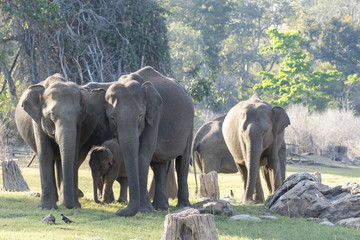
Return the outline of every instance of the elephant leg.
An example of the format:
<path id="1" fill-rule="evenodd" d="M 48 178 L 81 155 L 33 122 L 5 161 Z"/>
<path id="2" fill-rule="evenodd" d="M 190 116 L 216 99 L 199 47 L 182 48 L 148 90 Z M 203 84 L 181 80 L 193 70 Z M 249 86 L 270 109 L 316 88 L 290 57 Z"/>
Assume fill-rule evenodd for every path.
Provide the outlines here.
<path id="1" fill-rule="evenodd" d="M 126 177 L 120 177 L 116 180 L 120 183 L 120 193 L 119 197 L 118 202 L 122 203 L 123 202 L 127 202 L 127 196 L 128 182 Z"/>
<path id="2" fill-rule="evenodd" d="M 58 208 L 56 204 L 58 197 L 56 183 L 55 179 L 54 156 L 53 149 L 50 142 L 42 131 L 38 128 L 34 127 L 36 139 L 37 152 L 39 160 L 39 164 L 41 184 L 41 197 L 40 202 L 37 207 L 39 209 L 56 209 Z"/>
<path id="3" fill-rule="evenodd" d="M 178 202 L 177 207 L 184 207 L 191 206 L 189 199 L 188 183 L 187 181 L 188 177 L 189 165 L 190 158 L 189 154 L 185 154 L 176 158 L 176 167 L 178 186 Z"/>
<path id="4" fill-rule="evenodd" d="M 103 176 L 99 178 L 97 185 L 97 195 L 99 200 L 101 200 L 103 196 L 102 192 L 103 194 L 103 192 L 104 176 Z"/>
<path id="5" fill-rule="evenodd" d="M 170 198 L 175 199 L 177 196 L 177 185 L 175 177 L 175 165 L 174 167 L 175 162 L 176 161 L 172 160 L 169 167 L 167 177 L 167 181 L 166 179 L 167 186 L 168 198 Z"/>
<path id="6" fill-rule="evenodd" d="M 155 188 L 154 199 L 152 204 L 155 209 L 160 210 L 167 210 L 169 206 L 168 201 L 166 182 L 167 176 L 168 164 L 166 163 L 159 163 L 153 162 L 152 161 L 151 166 L 154 172 L 155 184 Z"/>
<path id="7" fill-rule="evenodd" d="M 268 194 L 271 195 L 273 193 L 272 189 L 272 185 L 271 181 L 270 170 L 266 167 L 268 166 L 261 166 L 260 169 L 265 180 L 267 187 L 268 190 Z"/>
<path id="8" fill-rule="evenodd" d="M 283 141 L 280 148 L 278 153 L 279 157 L 280 164 L 281 178 L 281 182 L 284 182 L 285 178 L 286 168 L 286 145 L 284 141 Z"/>
<path id="9" fill-rule="evenodd" d="M 265 201 L 264 196 L 264 195 L 261 183 L 260 175 L 259 173 L 256 185 L 255 192 L 254 191 L 253 197 L 255 201 L 263 203 Z"/>
<path id="10" fill-rule="evenodd" d="M 112 177 L 105 176 L 103 187 L 102 199 L 101 202 L 104 203 L 111 203 L 115 201 L 113 191 L 112 189 L 113 183 L 115 179 Z"/>
<path id="11" fill-rule="evenodd" d="M 242 178 L 243 186 L 243 194 L 245 194 L 246 185 L 247 179 L 247 170 L 245 166 L 244 165 L 236 164 L 240 174 L 241 180 Z"/>

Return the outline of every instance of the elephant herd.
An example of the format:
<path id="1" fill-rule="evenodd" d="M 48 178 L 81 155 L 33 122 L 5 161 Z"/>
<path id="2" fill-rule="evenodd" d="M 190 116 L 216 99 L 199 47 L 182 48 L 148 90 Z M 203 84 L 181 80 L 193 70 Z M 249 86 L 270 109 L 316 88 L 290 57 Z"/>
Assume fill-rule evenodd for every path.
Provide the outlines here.
<path id="1" fill-rule="evenodd" d="M 32 85 L 23 93 L 16 108 L 15 119 L 18 130 L 25 141 L 38 156 L 41 182 L 41 197 L 38 209 L 57 209 L 57 200 L 65 208 L 81 208 L 78 198 L 82 192 L 78 189 L 78 168 L 87 158 L 91 169 L 93 180 L 94 201 L 107 203 L 114 201 L 112 186 L 115 180 L 121 184 L 119 202 L 127 201 L 127 189 L 129 193 L 128 206 L 115 212 L 119 216 L 133 216 L 138 212 L 151 212 L 155 209 L 169 209 L 168 201 L 167 180 L 170 164 L 174 158 L 178 188 L 177 195 L 179 207 L 190 206 L 187 180 L 191 154 L 203 173 L 212 170 L 229 173 L 239 171 L 244 183 L 243 203 L 253 203 L 264 200 L 260 180 L 260 169 L 263 174 L 270 192 L 279 187 L 285 175 L 285 153 L 284 130 L 290 123 L 287 113 L 280 107 L 274 107 L 255 96 L 236 105 L 224 116 L 204 124 L 198 131 L 193 141 L 194 109 L 192 97 L 185 88 L 175 81 L 162 75 L 150 67 L 145 67 L 133 73 L 119 77 L 118 81 L 107 83 L 98 83 L 94 82 L 81 86 L 68 82 L 59 74 L 54 74 L 38 84 Z M 153 203 L 150 199 L 147 187 L 149 166 L 153 170 L 155 182 Z"/>

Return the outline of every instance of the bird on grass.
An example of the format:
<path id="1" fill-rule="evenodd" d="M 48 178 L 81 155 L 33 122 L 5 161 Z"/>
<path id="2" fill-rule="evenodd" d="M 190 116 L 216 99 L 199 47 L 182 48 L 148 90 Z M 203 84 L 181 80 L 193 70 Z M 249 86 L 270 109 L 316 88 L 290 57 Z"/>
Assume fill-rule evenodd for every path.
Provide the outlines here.
<path id="1" fill-rule="evenodd" d="M 68 224 L 73 223 L 73 221 L 72 221 L 68 218 L 62 214 L 61 213 L 61 218 L 64 222 Z"/>
<path id="2" fill-rule="evenodd" d="M 233 198 L 234 198 L 234 194 L 232 190 L 230 190 L 230 197 Z"/>

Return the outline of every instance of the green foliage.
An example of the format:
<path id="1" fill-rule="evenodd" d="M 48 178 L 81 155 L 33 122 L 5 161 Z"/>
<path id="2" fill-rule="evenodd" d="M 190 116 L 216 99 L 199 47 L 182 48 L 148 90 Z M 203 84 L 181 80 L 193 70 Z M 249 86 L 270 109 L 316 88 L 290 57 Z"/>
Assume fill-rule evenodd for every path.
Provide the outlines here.
<path id="1" fill-rule="evenodd" d="M 23 26 L 26 30 L 29 26 L 30 22 L 34 21 L 41 25 L 52 25 L 60 23 L 60 5 L 58 1 L 38 0 L 27 0 L 26 3 L 21 0 L 17 0 L 13 1 L 1 1 L 0 6 L 1 12 L 7 14 L 13 18 L 23 19 Z"/>
<path id="2" fill-rule="evenodd" d="M 267 31 L 271 40 L 271 46 L 262 49 L 262 51 L 277 51 L 285 55 L 284 59 L 281 63 L 277 74 L 263 71 L 259 72 L 259 76 L 264 78 L 263 82 L 254 86 L 254 90 L 260 91 L 269 99 L 271 103 L 285 106 L 291 103 L 303 103 L 314 109 L 321 110 L 325 109 L 331 101 L 335 104 L 336 100 L 330 90 L 340 84 L 339 80 L 342 74 L 336 70 L 318 71 L 313 71 L 311 67 L 311 62 L 307 59 L 307 55 L 301 47 L 299 43 L 302 38 L 298 35 L 290 32 L 280 33 L 275 27 Z"/>
<path id="3" fill-rule="evenodd" d="M 18 141 L 19 136 L 17 130 L 14 119 L 14 115 L 16 106 L 16 102 L 14 101 L 13 100 L 10 94 L 9 90 L 7 86 L 6 85 L 0 95 L 0 145 L 5 146 L 11 145 L 15 145 Z M 4 78 L 3 74 L 0 74 L 0 82 L 6 81 Z M 21 90 L 22 90 L 20 86 L 17 87 Z"/>
<path id="4" fill-rule="evenodd" d="M 201 68 L 205 65 L 198 65 L 188 71 L 188 74 L 192 80 L 190 83 L 189 90 L 195 102 L 202 103 L 200 102 L 205 102 L 204 105 L 206 108 L 211 109 L 216 112 L 221 111 L 223 106 L 224 106 L 228 99 L 224 93 L 224 90 L 220 88 L 220 89 L 216 86 L 216 82 L 214 80 L 214 74 L 210 71 L 206 71 Z"/>

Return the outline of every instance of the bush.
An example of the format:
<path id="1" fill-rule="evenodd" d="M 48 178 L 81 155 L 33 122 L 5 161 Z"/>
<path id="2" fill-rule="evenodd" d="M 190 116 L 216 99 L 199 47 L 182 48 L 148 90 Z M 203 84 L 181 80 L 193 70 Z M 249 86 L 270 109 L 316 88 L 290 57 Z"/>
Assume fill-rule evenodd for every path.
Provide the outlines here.
<path id="1" fill-rule="evenodd" d="M 352 111 L 342 111 L 330 109 L 320 113 L 315 112 L 311 114 L 306 107 L 301 105 L 293 105 L 288 108 L 287 112 L 290 118 L 291 124 L 285 131 L 285 138 L 288 148 L 292 149 L 299 153 L 312 152 L 332 158 L 335 154 L 335 146 L 343 146 L 348 148 L 348 157 L 352 159 L 357 156 L 360 156 L 360 147 L 358 143 L 360 139 L 360 133 L 359 129 L 360 125 L 360 118 L 355 116 Z"/>

